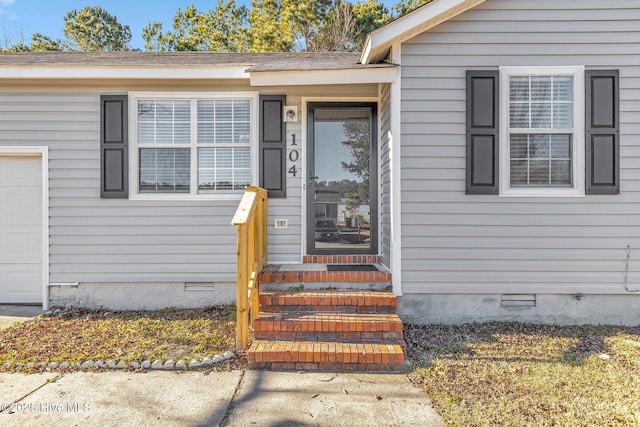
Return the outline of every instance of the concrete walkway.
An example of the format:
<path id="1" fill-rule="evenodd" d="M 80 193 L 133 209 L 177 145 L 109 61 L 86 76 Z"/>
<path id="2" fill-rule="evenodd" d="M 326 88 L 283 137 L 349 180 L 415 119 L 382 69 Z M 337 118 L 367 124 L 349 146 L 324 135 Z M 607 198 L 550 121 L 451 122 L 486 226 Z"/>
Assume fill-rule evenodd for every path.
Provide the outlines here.
<path id="1" fill-rule="evenodd" d="M 283 427 L 296 426 L 444 426 L 442 420 L 432 408 L 427 395 L 410 383 L 405 375 L 281 372 L 255 370 L 224 372 L 149 371 L 145 373 L 111 372 L 92 372 L 25 374 L 0 373 L 0 426 L 37 426 L 60 425 L 91 427 L 96 426 L 251 426 Z M 40 307 L 0 305 L 0 329 L 18 321 L 23 321 L 43 313 Z"/>
<path id="2" fill-rule="evenodd" d="M 431 407 L 427 396 L 417 388 L 411 385 L 404 375 L 341 374 L 331 373 L 290 373 L 265 371 L 201 372 L 168 372 L 153 371 L 145 373 L 105 372 L 101 373 L 80 372 L 61 375 L 54 373 L 25 375 L 21 374 L 0 374 L 0 426 L 37 426 L 50 425 L 89 426 L 267 426 L 271 427 L 290 426 L 442 426 L 443 422 Z"/>

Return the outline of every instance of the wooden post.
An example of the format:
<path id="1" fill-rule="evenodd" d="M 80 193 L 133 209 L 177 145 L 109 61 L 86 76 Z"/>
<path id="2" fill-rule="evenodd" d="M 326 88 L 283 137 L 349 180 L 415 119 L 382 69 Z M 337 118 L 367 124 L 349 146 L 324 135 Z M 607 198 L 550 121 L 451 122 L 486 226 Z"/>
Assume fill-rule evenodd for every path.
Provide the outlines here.
<path id="1" fill-rule="evenodd" d="M 247 288 L 247 272 L 248 268 L 247 261 L 246 245 L 247 239 L 246 225 L 238 225 L 237 242 L 237 289 L 236 296 L 237 300 L 236 305 L 237 316 L 236 347 L 238 351 L 247 347 L 248 341 L 248 337 Z"/>
<path id="2" fill-rule="evenodd" d="M 266 258 L 267 244 L 266 240 L 267 226 L 267 191 L 258 187 L 247 187 L 247 191 L 243 196 L 232 221 L 237 230 L 237 268 L 236 301 L 237 320 L 236 331 L 236 343 L 237 351 L 248 347 L 249 309 L 251 307 L 251 321 L 253 322 L 259 311 L 259 285 L 257 276 L 266 264 Z"/>
<path id="3" fill-rule="evenodd" d="M 267 190 L 261 189 L 259 201 L 261 208 L 262 215 L 260 217 L 261 239 L 260 244 L 261 254 L 260 261 L 261 265 L 260 268 L 264 268 L 266 264 L 267 250 L 267 232 L 268 228 L 267 223 Z"/>
<path id="4" fill-rule="evenodd" d="M 251 315 L 250 316 L 251 322 L 252 324 L 259 312 L 259 282 L 257 278 L 259 268 L 255 267 L 251 275 L 250 283 L 249 288 L 249 302 Z"/>

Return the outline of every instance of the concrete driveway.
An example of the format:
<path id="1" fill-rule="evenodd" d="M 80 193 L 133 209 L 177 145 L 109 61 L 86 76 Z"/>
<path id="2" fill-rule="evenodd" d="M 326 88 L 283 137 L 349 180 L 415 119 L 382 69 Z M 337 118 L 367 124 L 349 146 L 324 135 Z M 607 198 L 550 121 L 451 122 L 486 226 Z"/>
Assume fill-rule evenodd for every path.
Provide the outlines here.
<path id="1" fill-rule="evenodd" d="M 0 329 L 5 328 L 16 322 L 25 321 L 43 313 L 42 306 L 7 305 L 0 305 Z"/>

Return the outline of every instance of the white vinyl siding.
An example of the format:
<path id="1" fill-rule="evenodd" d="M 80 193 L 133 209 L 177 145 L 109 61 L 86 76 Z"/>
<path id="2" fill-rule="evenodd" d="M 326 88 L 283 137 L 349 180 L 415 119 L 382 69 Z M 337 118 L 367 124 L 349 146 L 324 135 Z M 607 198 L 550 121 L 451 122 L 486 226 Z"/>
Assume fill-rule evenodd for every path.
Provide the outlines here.
<path id="1" fill-rule="evenodd" d="M 181 201 L 100 199 L 99 146 L 99 97 L 105 90 L 73 94 L 67 89 L 62 93 L 15 93 L 0 92 L 0 145 L 23 146 L 49 146 L 50 224 L 50 271 L 49 282 L 130 283 L 174 283 L 197 282 L 235 283 L 235 231 L 230 222 L 237 207 L 238 200 L 199 200 Z"/>
<path id="2" fill-rule="evenodd" d="M 402 44 L 402 265 L 402 293 L 625 293 L 623 285 L 627 244 L 632 246 L 628 277 L 631 289 L 640 287 L 640 97 L 640 4 L 632 1 L 488 0 L 482 5 Z M 578 197 L 500 197 L 496 195 L 465 195 L 465 70 L 497 69 L 501 67 L 535 67 L 584 66 L 589 69 L 620 69 L 620 161 L 621 194 Z"/>
<path id="3" fill-rule="evenodd" d="M 92 82 L 60 81 L 36 82 L 23 80 L 0 84 L 0 146 L 49 146 L 50 283 L 171 283 L 182 287 L 185 282 L 227 284 L 235 284 L 236 246 L 235 228 L 230 223 L 239 202 L 239 194 L 235 200 L 193 199 L 185 200 L 133 200 L 100 198 L 100 95 L 141 90 L 156 92 L 163 90 L 179 90 L 196 93 L 205 85 L 216 90 L 210 81 L 126 81 L 119 83 L 100 81 Z M 295 176 L 287 174 L 287 198 L 269 200 L 268 254 L 270 262 L 300 262 L 302 254 L 302 193 L 303 171 Z M 377 85 L 364 85 L 347 90 L 340 87 L 297 87 L 286 91 L 281 88 L 263 88 L 268 93 L 287 93 L 289 105 L 301 105 L 301 96 L 340 96 L 371 97 L 377 94 Z M 298 166 L 303 165 L 304 141 L 300 121 L 287 124 L 288 154 L 295 148 L 301 152 Z M 248 86 L 226 82 L 218 86 L 234 95 L 248 91 Z M 275 218 L 288 220 L 288 229 L 273 229 L 273 223 Z M 133 286 L 127 290 L 127 298 L 134 298 L 138 289 Z M 292 147 L 292 134 L 296 135 L 296 146 Z"/>

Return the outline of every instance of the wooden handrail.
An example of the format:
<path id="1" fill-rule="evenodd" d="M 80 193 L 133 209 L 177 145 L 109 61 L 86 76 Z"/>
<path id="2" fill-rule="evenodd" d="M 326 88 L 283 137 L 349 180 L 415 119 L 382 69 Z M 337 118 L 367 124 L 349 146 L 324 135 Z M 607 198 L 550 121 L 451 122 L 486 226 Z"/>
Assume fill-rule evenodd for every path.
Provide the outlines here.
<path id="1" fill-rule="evenodd" d="M 249 319 L 252 323 L 259 312 L 259 290 L 258 273 L 266 266 L 267 250 L 267 190 L 253 186 L 248 186 L 237 209 L 232 221 L 237 231 L 237 272 L 236 305 L 237 316 L 236 335 L 236 350 L 246 349 L 248 345 Z"/>

